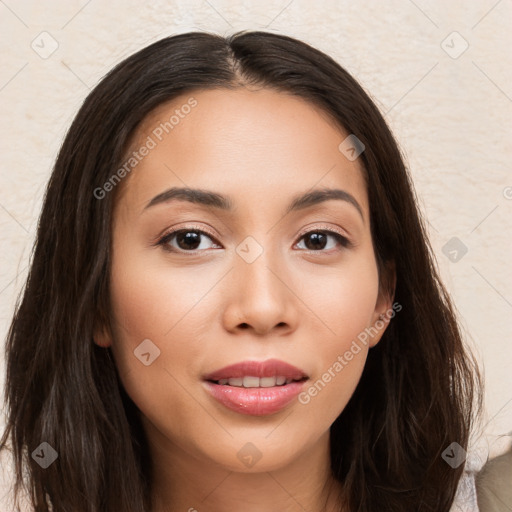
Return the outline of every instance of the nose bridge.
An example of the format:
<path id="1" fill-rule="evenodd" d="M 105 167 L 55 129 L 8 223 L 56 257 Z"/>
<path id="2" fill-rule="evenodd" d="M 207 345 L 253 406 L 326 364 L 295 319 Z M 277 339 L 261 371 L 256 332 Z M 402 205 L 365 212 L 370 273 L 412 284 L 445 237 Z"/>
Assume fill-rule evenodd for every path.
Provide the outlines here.
<path id="1" fill-rule="evenodd" d="M 280 269 L 285 268 L 285 263 L 280 258 L 280 251 L 278 247 L 269 247 L 271 236 L 258 235 L 259 240 L 251 236 L 246 237 L 237 247 L 233 271 L 233 285 L 237 288 L 229 294 L 227 321 L 232 328 L 241 324 L 246 324 L 259 333 L 263 333 L 274 327 L 288 324 L 289 328 L 294 322 L 294 296 L 284 283 L 288 280 L 286 275 L 281 275 Z"/>
<path id="2" fill-rule="evenodd" d="M 270 245 L 271 236 L 267 236 L 263 237 L 260 235 L 258 240 L 251 236 L 246 237 L 237 248 L 237 253 L 238 257 L 235 266 L 235 272 L 240 273 L 242 278 L 243 288 L 247 296 L 254 294 L 268 300 L 277 300 L 282 293 L 283 283 L 275 275 L 279 273 L 278 269 L 282 267 L 282 262 L 279 261 L 279 249 Z"/>

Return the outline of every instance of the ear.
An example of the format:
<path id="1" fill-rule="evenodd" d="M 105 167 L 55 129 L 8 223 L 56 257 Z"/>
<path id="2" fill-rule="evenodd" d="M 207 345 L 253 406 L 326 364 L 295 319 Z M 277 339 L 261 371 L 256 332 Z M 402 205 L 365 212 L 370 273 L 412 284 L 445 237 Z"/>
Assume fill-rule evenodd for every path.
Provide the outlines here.
<path id="1" fill-rule="evenodd" d="M 93 340 L 95 344 L 101 347 L 106 348 L 112 346 L 112 337 L 111 332 L 107 325 L 103 322 L 98 321 L 94 327 L 93 336 Z"/>
<path id="2" fill-rule="evenodd" d="M 372 335 L 370 338 L 369 347 L 374 347 L 380 341 L 392 318 L 395 316 L 396 312 L 401 310 L 401 305 L 393 305 L 396 286 L 396 267 L 394 261 L 389 261 L 384 266 L 382 273 L 379 277 L 379 289 L 378 296 L 374 313 L 372 317 L 372 325 L 369 329 Z"/>

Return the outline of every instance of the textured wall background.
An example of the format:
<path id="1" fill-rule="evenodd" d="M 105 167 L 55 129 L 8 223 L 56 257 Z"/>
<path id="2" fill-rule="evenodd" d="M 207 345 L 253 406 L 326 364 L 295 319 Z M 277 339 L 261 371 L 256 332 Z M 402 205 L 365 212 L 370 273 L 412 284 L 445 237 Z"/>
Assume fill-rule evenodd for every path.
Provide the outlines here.
<path id="1" fill-rule="evenodd" d="M 70 122 L 87 93 L 112 66 L 141 47 L 168 35 L 198 29 L 226 34 L 243 29 L 263 29 L 299 37 L 331 55 L 360 81 L 382 109 L 405 153 L 430 230 L 431 240 L 445 282 L 455 301 L 466 336 L 481 361 L 486 381 L 486 410 L 482 427 L 484 436 L 475 436 L 475 443 L 483 443 L 494 456 L 506 448 L 512 428 L 512 285 L 511 254 L 512 172 L 511 116 L 512 112 L 512 1 L 508 0 L 454 1 L 393 0 L 388 2 L 280 0 L 243 1 L 215 0 L 133 1 L 69 0 L 0 0 L 0 101 L 3 119 L 0 129 L 0 338 L 4 340 L 16 298 L 24 282 L 44 189 L 57 151 Z M 0 356 L 0 374 L 3 383 L 4 367 Z"/>

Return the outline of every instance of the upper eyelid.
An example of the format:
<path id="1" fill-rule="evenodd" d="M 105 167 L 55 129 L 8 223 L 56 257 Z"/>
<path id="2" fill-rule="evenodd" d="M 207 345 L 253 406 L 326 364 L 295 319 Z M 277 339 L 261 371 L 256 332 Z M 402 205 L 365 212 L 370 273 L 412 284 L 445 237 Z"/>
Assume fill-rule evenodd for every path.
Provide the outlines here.
<path id="1" fill-rule="evenodd" d="M 342 229 L 338 228 L 328 225 L 312 226 L 300 231 L 297 235 L 297 237 L 301 237 L 311 232 L 320 231 L 326 231 L 333 232 L 348 240 L 350 240 L 348 236 Z"/>
<path id="2" fill-rule="evenodd" d="M 217 236 L 213 233 L 202 227 L 191 225 L 193 226 L 187 226 L 169 230 L 170 231 L 165 231 L 162 235 L 158 237 L 158 240 L 161 240 L 167 237 L 183 231 L 197 231 L 201 233 L 201 234 L 205 234 L 216 241 L 218 241 Z"/>

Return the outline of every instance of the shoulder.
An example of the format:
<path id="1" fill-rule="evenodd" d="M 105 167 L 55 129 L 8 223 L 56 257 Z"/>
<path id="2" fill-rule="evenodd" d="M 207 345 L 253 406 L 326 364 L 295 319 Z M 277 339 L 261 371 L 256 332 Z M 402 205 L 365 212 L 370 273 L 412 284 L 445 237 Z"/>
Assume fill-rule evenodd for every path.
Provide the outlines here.
<path id="1" fill-rule="evenodd" d="M 477 474 L 475 479 L 479 505 L 481 512 L 498 512 L 511 510 L 512 498 L 512 445 L 508 451 L 501 455 L 487 461 L 482 470 Z"/>

